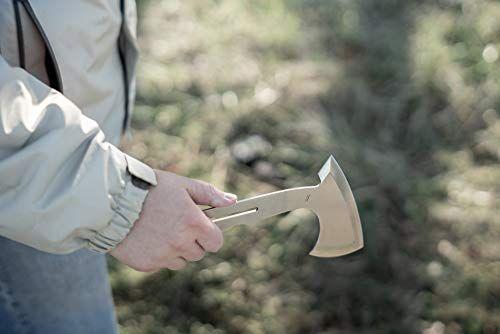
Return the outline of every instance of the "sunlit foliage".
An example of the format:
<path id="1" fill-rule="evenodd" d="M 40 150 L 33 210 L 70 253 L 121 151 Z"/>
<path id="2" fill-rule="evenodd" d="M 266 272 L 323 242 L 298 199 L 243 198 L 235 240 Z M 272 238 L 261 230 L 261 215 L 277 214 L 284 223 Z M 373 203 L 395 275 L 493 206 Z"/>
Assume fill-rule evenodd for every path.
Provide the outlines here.
<path id="1" fill-rule="evenodd" d="M 162 271 L 150 276 L 136 273 L 112 262 L 112 281 L 123 333 L 496 333 L 500 331 L 500 71 L 500 2 L 481 0 L 397 1 L 391 0 L 305 0 L 199 1 L 141 0 L 140 45 L 142 50 L 133 140 L 124 145 L 130 153 L 156 167 L 209 181 L 243 197 L 286 187 L 315 184 L 317 170 L 332 151 L 350 179 L 364 226 L 366 250 L 345 258 L 326 260 L 307 256 L 318 232 L 314 216 L 300 210 L 251 228 L 237 228 L 227 232 L 224 249 L 181 272 Z"/>

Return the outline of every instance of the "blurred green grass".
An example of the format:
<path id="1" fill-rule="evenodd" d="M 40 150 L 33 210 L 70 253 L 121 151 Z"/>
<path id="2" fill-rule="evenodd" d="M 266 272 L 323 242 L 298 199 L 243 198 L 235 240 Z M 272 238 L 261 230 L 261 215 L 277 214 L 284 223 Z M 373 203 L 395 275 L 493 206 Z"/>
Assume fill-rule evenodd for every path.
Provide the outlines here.
<path id="1" fill-rule="evenodd" d="M 230 0 L 207 1 L 141 0 L 139 34 L 142 56 L 138 77 L 138 98 L 133 122 L 134 138 L 125 144 L 126 151 L 156 167 L 208 181 L 244 197 L 286 187 L 317 183 L 316 172 L 330 152 L 334 153 L 350 180 L 360 211 L 367 246 L 362 252 L 344 258 L 327 260 L 306 256 L 317 236 L 316 220 L 309 212 L 299 211 L 270 220 L 258 227 L 232 229 L 227 233 L 223 250 L 180 272 L 161 271 L 152 275 L 138 274 L 112 261 L 109 265 L 122 333 L 496 333 L 500 331 L 499 284 L 500 204 L 500 74 L 498 55 L 500 47 L 500 2 L 480 0 L 401 1 L 387 0 L 256 0 L 249 2 Z"/>

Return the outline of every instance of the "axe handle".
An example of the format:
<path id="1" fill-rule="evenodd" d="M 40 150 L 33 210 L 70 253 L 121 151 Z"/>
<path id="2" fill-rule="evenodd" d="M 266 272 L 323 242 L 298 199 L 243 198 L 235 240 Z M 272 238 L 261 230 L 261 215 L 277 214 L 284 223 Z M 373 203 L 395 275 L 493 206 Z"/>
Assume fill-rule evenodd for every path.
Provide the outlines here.
<path id="1" fill-rule="evenodd" d="M 312 186 L 308 187 L 293 188 L 274 192 L 257 196 L 239 201 L 231 206 L 205 209 L 204 213 L 215 222 L 214 223 L 224 230 L 236 225 L 256 223 L 271 216 L 301 208 L 308 208 L 310 199 L 318 186 Z"/>

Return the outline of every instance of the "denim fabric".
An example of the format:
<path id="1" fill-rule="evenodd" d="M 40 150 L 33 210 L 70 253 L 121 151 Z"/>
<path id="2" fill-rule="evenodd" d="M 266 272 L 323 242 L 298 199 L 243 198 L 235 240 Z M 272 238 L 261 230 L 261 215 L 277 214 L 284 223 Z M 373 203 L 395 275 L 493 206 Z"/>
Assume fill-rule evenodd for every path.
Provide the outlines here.
<path id="1" fill-rule="evenodd" d="M 32 333 L 49 334 L 69 333 L 73 334 L 88 333 L 117 333 L 117 329 L 112 298 L 108 278 L 105 256 L 85 250 L 81 250 L 68 255 L 57 255 L 41 252 L 13 241 L 0 237 L 0 333 Z"/>

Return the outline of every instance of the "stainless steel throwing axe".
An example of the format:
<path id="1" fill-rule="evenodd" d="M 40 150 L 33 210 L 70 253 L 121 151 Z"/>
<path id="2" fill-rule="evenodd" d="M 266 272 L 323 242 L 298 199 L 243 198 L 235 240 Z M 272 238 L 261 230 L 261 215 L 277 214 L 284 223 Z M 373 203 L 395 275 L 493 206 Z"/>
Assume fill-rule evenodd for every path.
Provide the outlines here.
<path id="1" fill-rule="evenodd" d="M 347 180 L 336 160 L 331 155 L 319 172 L 320 184 L 313 186 L 293 188 L 274 192 L 257 196 L 239 201 L 231 206 L 218 208 L 211 208 L 204 210 L 206 215 L 223 230 L 236 225 L 253 224 L 272 216 L 300 208 L 307 208 L 313 211 L 319 219 L 320 229 L 318 240 L 310 255 L 321 257 L 337 257 L 351 253 L 364 247 L 363 241 L 362 228 L 354 197 Z"/>

